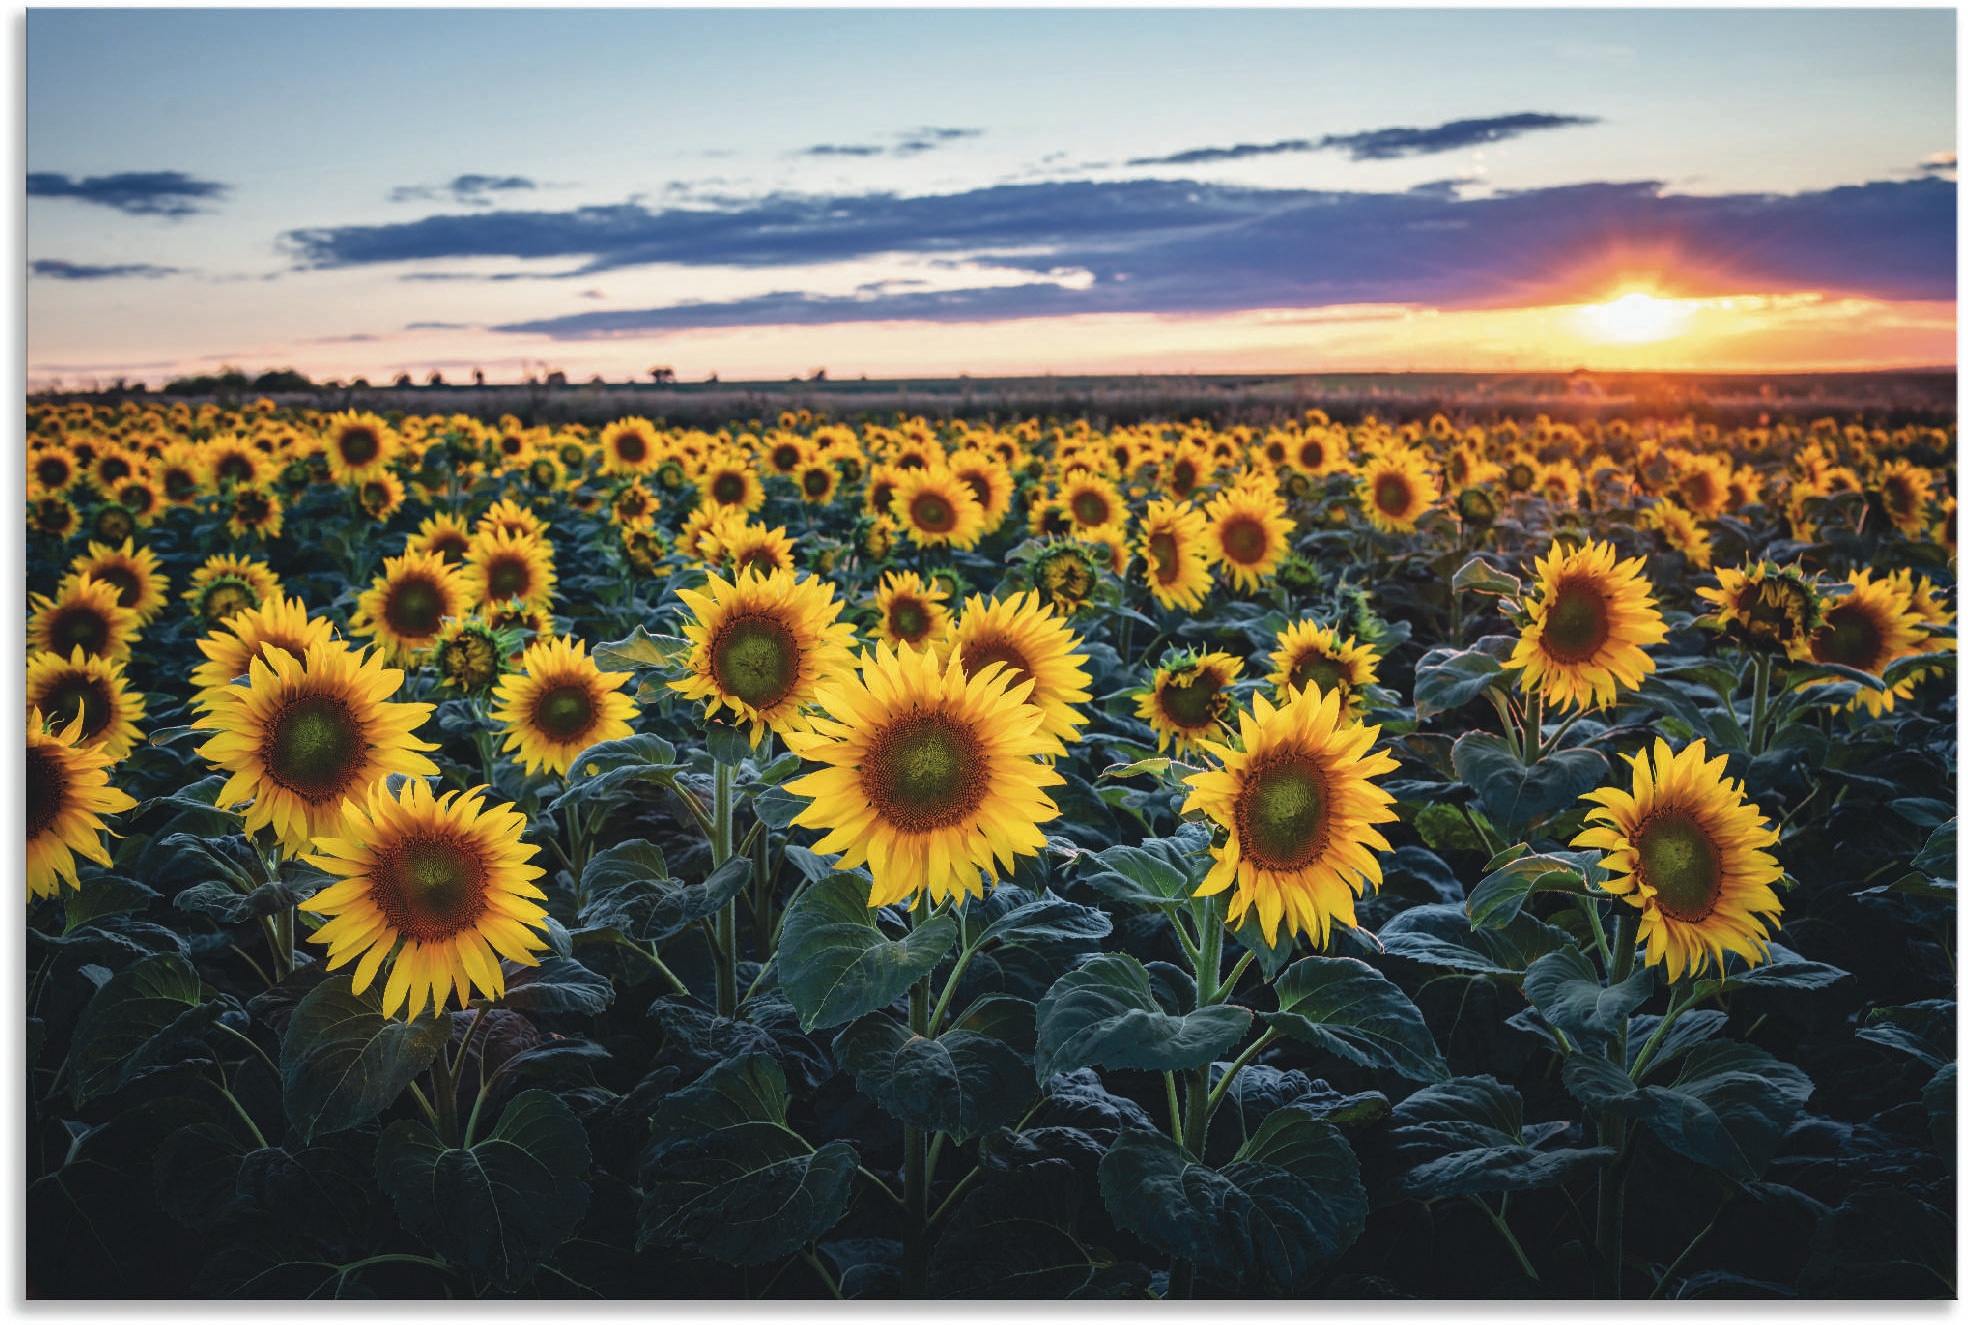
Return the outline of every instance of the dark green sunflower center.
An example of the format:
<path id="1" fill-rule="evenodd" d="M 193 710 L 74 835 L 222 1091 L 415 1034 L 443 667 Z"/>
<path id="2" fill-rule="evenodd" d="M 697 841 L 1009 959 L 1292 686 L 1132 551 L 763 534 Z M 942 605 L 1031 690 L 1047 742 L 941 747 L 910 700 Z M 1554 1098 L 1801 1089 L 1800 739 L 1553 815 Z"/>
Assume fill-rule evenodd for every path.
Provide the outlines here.
<path id="1" fill-rule="evenodd" d="M 498 674 L 498 655 L 492 640 L 475 631 L 468 631 L 446 641 L 439 649 L 437 660 L 440 672 L 454 688 L 469 692 L 483 690 L 495 680 Z"/>
<path id="2" fill-rule="evenodd" d="M 989 789 L 988 768 L 984 748 L 976 731 L 963 721 L 941 712 L 915 714 L 890 725 L 872 736 L 862 762 L 861 779 L 864 792 L 883 824 L 906 833 L 928 832 L 963 822 L 979 807 Z"/>
<path id="3" fill-rule="evenodd" d="M 1397 519 L 1405 516 L 1414 502 L 1414 491 L 1404 476 L 1396 474 L 1385 474 L 1377 478 L 1374 489 L 1374 498 L 1377 508 L 1386 516 Z"/>
<path id="4" fill-rule="evenodd" d="M 1093 587 L 1094 573 L 1090 565 L 1077 557 L 1068 555 L 1055 558 L 1044 570 L 1044 581 L 1048 591 L 1052 596 L 1072 601 L 1083 600 Z"/>
<path id="5" fill-rule="evenodd" d="M 99 508 L 92 521 L 94 536 L 105 542 L 117 543 L 131 536 L 135 529 L 135 520 L 128 510 L 119 504 L 111 503 Z"/>
<path id="6" fill-rule="evenodd" d="M 1347 668 L 1340 662 L 1313 651 L 1309 651 L 1294 664 L 1289 675 L 1289 684 L 1302 691 L 1315 684 L 1322 694 L 1337 690 L 1343 697 L 1350 691 L 1350 678 Z"/>
<path id="7" fill-rule="evenodd" d="M 70 605 L 57 610 L 48 624 L 47 637 L 50 649 L 66 659 L 78 645 L 87 654 L 93 656 L 102 653 L 110 643 L 111 629 L 109 621 L 93 606 L 84 603 Z"/>
<path id="8" fill-rule="evenodd" d="M 545 689 L 540 695 L 534 710 L 534 724 L 554 741 L 562 743 L 571 742 L 590 730 L 595 723 L 596 715 L 594 697 L 586 686 L 577 681 Z"/>
<path id="9" fill-rule="evenodd" d="M 71 466 L 64 458 L 53 455 L 44 455 L 37 459 L 35 467 L 35 475 L 38 482 L 48 489 L 58 489 L 68 482 L 72 472 Z"/>
<path id="10" fill-rule="evenodd" d="M 1015 687 L 1032 678 L 1030 664 L 1024 654 L 1009 641 L 999 636 L 983 636 L 963 648 L 961 655 L 961 664 L 966 673 L 974 676 L 993 663 L 1005 663 L 1004 675 L 1007 687 Z"/>
<path id="11" fill-rule="evenodd" d="M 1263 560 L 1269 546 L 1269 540 L 1262 522 L 1248 516 L 1234 516 L 1225 523 L 1220 532 L 1220 541 L 1226 556 L 1240 565 L 1255 565 Z"/>
<path id="12" fill-rule="evenodd" d="M 717 475 L 711 486 L 711 492 L 714 500 L 723 505 L 733 505 L 742 502 L 746 495 L 746 483 L 743 475 L 727 471 Z"/>
<path id="13" fill-rule="evenodd" d="M 178 501 L 185 500 L 197 490 L 197 480 L 189 470 L 177 467 L 171 467 L 163 471 L 162 480 L 165 492 L 172 499 Z"/>
<path id="14" fill-rule="evenodd" d="M 1081 491 L 1073 497 L 1071 507 L 1076 521 L 1085 526 L 1096 527 L 1108 524 L 1112 513 L 1110 503 L 1103 494 L 1093 491 Z"/>
<path id="15" fill-rule="evenodd" d="M 559 476 L 553 461 L 544 458 L 534 460 L 527 469 L 529 480 L 535 487 L 552 487 Z"/>
<path id="16" fill-rule="evenodd" d="M 828 470 L 820 468 L 813 468 L 805 471 L 801 479 L 802 490 L 806 496 L 817 498 L 825 495 L 831 486 L 832 476 Z"/>
<path id="17" fill-rule="evenodd" d="M 1748 634 L 1754 639 L 1787 642 L 1799 635 L 1810 606 L 1802 588 L 1780 582 L 1765 581 L 1759 589 L 1752 586 L 1746 612 Z"/>
<path id="18" fill-rule="evenodd" d="M 63 730 L 80 714 L 82 725 L 78 741 L 83 744 L 93 740 L 107 726 L 111 713 L 111 694 L 108 686 L 98 678 L 80 673 L 70 672 L 58 677 L 36 700 L 36 705 Z"/>
<path id="19" fill-rule="evenodd" d="M 1643 822 L 1634 839 L 1641 878 L 1656 890 L 1659 909 L 1673 920 L 1694 923 L 1710 915 L 1721 893 L 1723 878 L 1722 862 L 1716 844 L 1700 822 L 1683 809 L 1658 810 Z"/>
<path id="20" fill-rule="evenodd" d="M 709 649 L 711 673 L 721 689 L 756 709 L 765 710 L 784 700 L 798 682 L 800 659 L 798 642 L 782 620 L 767 615 L 745 614 L 729 619 L 712 638 Z"/>
<path id="21" fill-rule="evenodd" d="M 1559 582 L 1547 609 L 1542 639 L 1545 652 L 1561 663 L 1574 664 L 1586 662 L 1595 656 L 1610 636 L 1611 627 L 1607 601 L 1597 588 L 1585 580 L 1574 578 Z"/>
<path id="22" fill-rule="evenodd" d="M 1830 609 L 1824 613 L 1824 627 L 1812 640 L 1812 650 L 1816 660 L 1871 671 L 1879 671 L 1882 662 L 1883 632 L 1880 622 L 1862 606 L 1848 603 Z"/>
<path id="23" fill-rule="evenodd" d="M 1186 730 L 1198 730 L 1215 724 L 1220 707 L 1222 684 L 1214 672 L 1192 670 L 1171 676 L 1161 689 L 1158 698 L 1163 715 L 1173 724 Z"/>
<path id="24" fill-rule="evenodd" d="M 348 466 L 356 468 L 364 467 L 375 461 L 380 453 L 380 439 L 372 429 L 365 427 L 350 427 L 340 435 L 337 444 L 342 458 Z"/>
<path id="25" fill-rule="evenodd" d="M 641 464 L 648 456 L 648 446 L 644 438 L 636 433 L 630 432 L 619 436 L 614 443 L 617 456 L 624 462 L 630 464 Z"/>
<path id="26" fill-rule="evenodd" d="M 332 695 L 308 695 L 291 701 L 266 727 L 260 754 L 267 775 L 273 782 L 311 802 L 333 801 L 352 788 L 366 763 L 367 735 L 362 724 L 345 700 Z"/>
<path id="27" fill-rule="evenodd" d="M 792 472 L 799 464 L 802 457 L 799 448 L 789 443 L 782 443 L 774 448 L 771 453 L 771 463 L 776 471 L 783 474 Z"/>
<path id="28" fill-rule="evenodd" d="M 1470 488 L 1464 490 L 1457 499 L 1457 508 L 1462 518 L 1473 525 L 1487 525 L 1496 517 L 1495 503 L 1480 489 Z"/>
<path id="29" fill-rule="evenodd" d="M 361 490 L 361 502 L 365 510 L 373 514 L 386 509 L 391 503 L 391 492 L 386 484 L 374 481 L 363 484 Z"/>
<path id="30" fill-rule="evenodd" d="M 448 836 L 409 838 L 377 850 L 369 875 L 372 900 L 390 926 L 405 937 L 423 943 L 443 942 L 474 926 L 487 909 L 488 879 L 484 861 L 472 843 Z"/>
<path id="31" fill-rule="evenodd" d="M 956 508 L 942 495 L 931 492 L 917 494 L 912 500 L 909 507 L 910 518 L 915 527 L 927 533 L 947 533 L 956 527 Z"/>
<path id="32" fill-rule="evenodd" d="M 397 635 L 420 640 L 435 635 L 441 626 L 446 606 L 445 596 L 438 585 L 428 578 L 417 576 L 398 581 L 386 601 L 383 615 Z"/>
<path id="33" fill-rule="evenodd" d="M 584 467 L 587 459 L 586 453 L 578 443 L 570 442 L 562 445 L 558 452 L 561 463 L 571 470 L 578 471 Z"/>
<path id="34" fill-rule="evenodd" d="M 228 577 L 214 582 L 208 588 L 201 601 L 201 615 L 208 626 L 216 626 L 237 613 L 259 607 L 258 595 L 243 581 Z"/>
<path id="35" fill-rule="evenodd" d="M 1279 871 L 1297 870 L 1316 860 L 1326 847 L 1329 796 L 1324 771 L 1311 757 L 1300 753 L 1285 753 L 1254 763 L 1245 771 L 1244 784 L 1233 805 L 1233 821 L 1244 856 L 1261 868 Z"/>
<path id="36" fill-rule="evenodd" d="M 1530 466 L 1519 461 L 1509 466 L 1505 474 L 1505 486 L 1512 492 L 1528 492 L 1536 483 L 1536 471 Z"/>
<path id="37" fill-rule="evenodd" d="M 900 597 L 891 602 L 889 613 L 889 629 L 899 639 L 913 643 L 918 641 L 928 633 L 930 626 L 930 617 L 925 605 L 921 600 L 909 597 Z"/>
<path id="38" fill-rule="evenodd" d="M 53 827 L 59 817 L 66 799 L 67 781 L 65 763 L 42 746 L 29 746 L 26 752 L 25 784 L 26 794 L 26 839 L 31 843 Z"/>
<path id="39" fill-rule="evenodd" d="M 512 555 L 493 558 L 486 568 L 485 577 L 489 597 L 498 600 L 528 597 L 532 584 L 532 570 L 522 556 Z"/>

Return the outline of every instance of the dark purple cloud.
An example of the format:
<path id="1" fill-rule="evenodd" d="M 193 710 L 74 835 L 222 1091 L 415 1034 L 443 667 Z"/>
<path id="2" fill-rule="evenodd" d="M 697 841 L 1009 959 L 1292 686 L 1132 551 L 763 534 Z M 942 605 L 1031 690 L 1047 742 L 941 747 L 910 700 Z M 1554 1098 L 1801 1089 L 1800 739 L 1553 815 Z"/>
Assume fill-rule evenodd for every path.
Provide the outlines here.
<path id="1" fill-rule="evenodd" d="M 200 201 L 220 199 L 228 190 L 227 185 L 197 179 L 178 171 L 130 172 L 72 180 L 67 174 L 44 172 L 29 173 L 26 177 L 26 197 L 63 198 L 109 207 L 131 215 L 183 216 L 206 210 L 195 205 Z"/>
<path id="2" fill-rule="evenodd" d="M 538 185 L 530 178 L 518 176 L 495 176 L 475 173 L 459 174 L 444 185 L 401 186 L 392 190 L 389 200 L 396 202 L 448 200 L 470 206 L 487 206 L 496 201 L 492 194 L 520 190 L 534 190 Z"/>
<path id="3" fill-rule="evenodd" d="M 1301 138 L 1280 140 L 1269 143 L 1191 149 L 1165 156 L 1132 158 L 1127 165 L 1189 165 L 1272 155 L 1306 153 L 1334 150 L 1346 152 L 1352 160 L 1379 160 L 1439 154 L 1485 143 L 1513 138 L 1529 132 L 1599 123 L 1598 117 L 1527 112 L 1503 116 L 1461 120 L 1427 128 L 1398 127 L 1347 134 L 1329 134 L 1316 139 Z"/>
<path id="4" fill-rule="evenodd" d="M 155 278 L 176 274 L 180 269 L 143 263 L 100 265 L 84 264 L 52 259 L 34 260 L 30 265 L 31 274 L 36 277 L 73 281 L 88 281 L 134 277 L 143 278 Z"/>

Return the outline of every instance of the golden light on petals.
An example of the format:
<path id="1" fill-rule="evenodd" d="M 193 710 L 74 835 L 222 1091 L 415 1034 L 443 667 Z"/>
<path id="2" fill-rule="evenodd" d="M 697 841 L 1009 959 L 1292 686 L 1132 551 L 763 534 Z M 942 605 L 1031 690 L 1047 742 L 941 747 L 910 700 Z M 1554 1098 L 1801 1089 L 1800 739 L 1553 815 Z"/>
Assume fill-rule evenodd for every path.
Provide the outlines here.
<path id="1" fill-rule="evenodd" d="M 599 742 L 622 739 L 634 734 L 629 722 L 638 713 L 634 699 L 618 693 L 631 677 L 627 672 L 602 672 L 587 653 L 585 642 L 560 637 L 535 640 L 521 654 L 517 672 L 500 680 L 491 717 L 505 726 L 504 751 L 518 751 L 518 758 L 529 774 L 543 769 L 554 775 L 565 774 L 580 753 Z"/>
<path id="2" fill-rule="evenodd" d="M 1273 493 L 1241 485 L 1221 493 L 1208 504 L 1208 554 L 1211 562 L 1222 567 L 1227 577 L 1241 590 L 1250 591 L 1259 587 L 1289 551 L 1288 536 L 1296 522 L 1284 516 L 1285 503 Z"/>
<path id="3" fill-rule="evenodd" d="M 1321 694 L 1337 691 L 1349 716 L 1356 716 L 1364 706 L 1364 688 L 1377 682 L 1378 654 L 1371 646 L 1360 644 L 1351 635 L 1342 640 L 1337 630 L 1308 619 L 1292 623 L 1280 632 L 1272 657 L 1273 668 L 1267 678 L 1273 688 L 1273 702 L 1284 703 L 1292 690 L 1315 691 Z"/>
<path id="4" fill-rule="evenodd" d="M 1572 552 L 1557 548 L 1547 557 L 1537 559 L 1537 597 L 1527 604 L 1528 622 L 1505 668 L 1521 669 L 1524 689 L 1542 694 L 1547 703 L 1560 708 L 1611 705 L 1622 688 L 1636 689 L 1655 668 L 1643 646 L 1663 642 L 1668 631 L 1636 557 L 1616 563 L 1612 545 L 1590 540 Z"/>
<path id="5" fill-rule="evenodd" d="M 1137 695 L 1137 716 L 1148 722 L 1157 734 L 1159 751 L 1168 749 L 1172 741 L 1178 755 L 1201 749 L 1203 741 L 1218 737 L 1234 707 L 1230 688 L 1243 669 L 1241 660 L 1220 651 L 1201 654 L 1180 656 L 1166 661 L 1156 669 L 1150 686 Z"/>
<path id="6" fill-rule="evenodd" d="M 35 609 L 26 628 L 29 648 L 68 657 L 78 648 L 88 656 L 124 660 L 139 632 L 137 615 L 122 606 L 117 587 L 84 574 L 65 577 L 53 598 L 37 594 L 30 599 Z"/>
<path id="7" fill-rule="evenodd" d="M 1035 590 L 1002 599 L 973 596 L 967 601 L 950 638 L 953 659 L 970 675 L 977 675 L 994 663 L 1005 664 L 1014 684 L 1034 683 L 1025 701 L 1043 712 L 1042 733 L 1063 742 L 1076 742 L 1085 719 L 1075 706 L 1091 699 L 1085 654 L 1074 652 L 1083 642 L 1051 607 L 1041 605 Z"/>
<path id="8" fill-rule="evenodd" d="M 729 582 L 713 574 L 701 590 L 678 590 L 678 597 L 692 613 L 682 631 L 693 644 L 687 663 L 689 674 L 668 684 L 687 698 L 707 701 L 707 717 L 728 708 L 741 723 L 749 723 L 755 747 L 768 726 L 783 735 L 799 722 L 822 680 L 851 666 L 852 624 L 841 621 L 833 586 L 813 577 L 802 580 L 784 569 L 765 576 L 749 570 Z"/>
<path id="9" fill-rule="evenodd" d="M 78 745 L 101 748 L 113 761 L 125 757 L 143 735 L 136 725 L 146 712 L 145 695 L 129 688 L 121 662 L 88 655 L 79 646 L 66 658 L 48 651 L 30 656 L 24 680 L 28 712 L 43 714 L 54 725 L 65 728 L 79 720 Z"/>
<path id="10" fill-rule="evenodd" d="M 28 713 L 24 783 L 27 887 L 32 898 L 58 895 L 64 882 L 78 888 L 76 856 L 107 866 L 112 862 L 101 841 L 103 815 L 125 812 L 137 806 L 133 798 L 109 785 L 109 769 L 116 759 L 103 747 L 78 744 L 84 724 L 79 717 L 59 729 L 48 729 L 39 710 Z"/>
<path id="11" fill-rule="evenodd" d="M 371 638 L 384 647 L 386 661 L 399 666 L 416 662 L 434 645 L 447 619 L 463 615 L 472 588 L 465 575 L 435 552 L 407 552 L 401 556 L 385 559 L 384 571 L 360 597 L 349 625 L 354 635 Z"/>

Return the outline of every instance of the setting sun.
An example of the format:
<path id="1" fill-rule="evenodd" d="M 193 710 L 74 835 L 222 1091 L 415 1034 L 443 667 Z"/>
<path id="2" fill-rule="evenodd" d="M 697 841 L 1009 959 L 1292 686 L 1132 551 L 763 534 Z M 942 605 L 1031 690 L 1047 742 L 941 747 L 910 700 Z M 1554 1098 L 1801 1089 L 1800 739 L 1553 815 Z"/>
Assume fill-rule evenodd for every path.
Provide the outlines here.
<path id="1" fill-rule="evenodd" d="M 1637 344 L 1661 341 L 1681 334 L 1687 327 L 1695 310 L 1695 301 L 1662 299 L 1636 290 L 1604 303 L 1586 306 L 1580 310 L 1580 321 L 1587 338 L 1602 342 Z"/>

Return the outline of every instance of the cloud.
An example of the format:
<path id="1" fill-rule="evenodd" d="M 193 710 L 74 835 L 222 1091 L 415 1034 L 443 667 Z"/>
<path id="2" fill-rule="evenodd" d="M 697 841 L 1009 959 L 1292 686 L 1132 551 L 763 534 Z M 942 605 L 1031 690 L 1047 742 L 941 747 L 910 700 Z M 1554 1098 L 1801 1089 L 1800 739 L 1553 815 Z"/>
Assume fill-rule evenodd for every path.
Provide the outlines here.
<path id="1" fill-rule="evenodd" d="M 63 260 L 44 259 L 33 261 L 30 265 L 32 276 L 71 281 L 89 281 L 132 277 L 157 278 L 179 273 L 177 268 L 138 263 L 130 264 L 95 265 L 75 263 Z"/>
<path id="2" fill-rule="evenodd" d="M 953 142 L 981 135 L 981 129 L 926 126 L 897 135 L 899 140 L 893 147 L 874 144 L 819 144 L 802 149 L 794 155 L 814 157 L 851 157 L 862 158 L 886 155 L 909 157 L 936 150 Z"/>
<path id="3" fill-rule="evenodd" d="M 1957 170 L 1958 155 L 1953 152 L 1940 152 L 1930 155 L 1921 162 L 1919 169 L 1924 174 L 1952 177 Z"/>
<path id="4" fill-rule="evenodd" d="M 444 185 L 401 186 L 391 191 L 390 202 L 449 200 L 471 206 L 488 206 L 497 201 L 490 194 L 520 190 L 532 190 L 538 187 L 532 179 L 519 176 L 497 176 L 470 173 L 458 175 Z"/>
<path id="5" fill-rule="evenodd" d="M 1528 112 L 1496 117 L 1460 120 L 1428 128 L 1389 128 L 1350 134 L 1329 134 L 1317 139 L 1300 138 L 1279 140 L 1272 143 L 1196 148 L 1166 156 L 1133 158 L 1126 164 L 1134 166 L 1199 164 L 1261 156 L 1341 150 L 1354 160 L 1378 160 L 1438 154 L 1484 143 L 1505 140 L 1528 132 L 1598 123 L 1597 117 Z"/>
<path id="6" fill-rule="evenodd" d="M 875 145 L 859 145 L 819 144 L 802 149 L 797 155 L 820 157 L 840 156 L 855 157 L 870 157 L 884 154 L 887 148 Z"/>
<path id="7" fill-rule="evenodd" d="M 198 201 L 221 198 L 229 189 L 225 184 L 200 180 L 178 171 L 130 172 L 72 180 L 67 174 L 41 172 L 26 175 L 27 197 L 66 198 L 113 208 L 130 215 L 184 216 L 208 210 L 195 205 Z"/>

